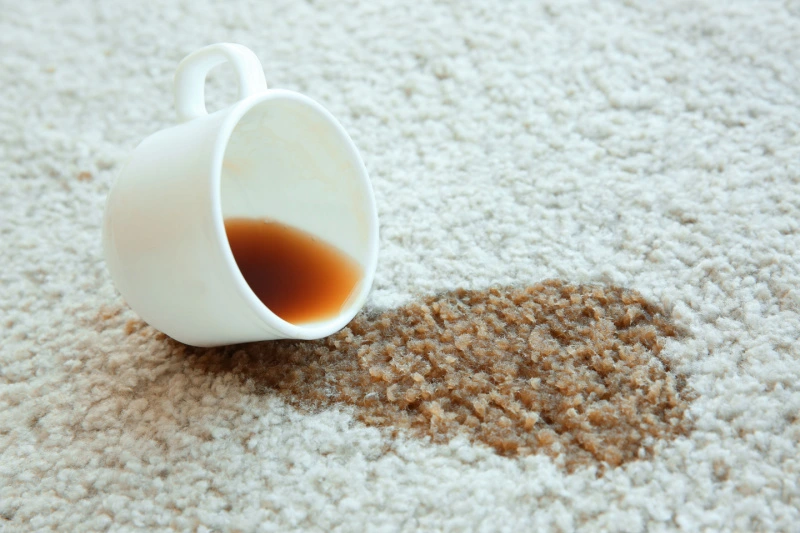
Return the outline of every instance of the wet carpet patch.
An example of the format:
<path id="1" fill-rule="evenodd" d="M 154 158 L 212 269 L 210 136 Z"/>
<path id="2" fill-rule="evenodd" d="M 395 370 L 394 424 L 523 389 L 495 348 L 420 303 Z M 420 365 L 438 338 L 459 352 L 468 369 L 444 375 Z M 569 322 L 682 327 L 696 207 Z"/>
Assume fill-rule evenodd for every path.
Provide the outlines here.
<path id="1" fill-rule="evenodd" d="M 304 409 L 321 409 L 343 404 L 353 407 L 357 419 L 368 425 L 444 442 L 461 433 L 507 456 L 541 453 L 560 458 L 568 470 L 587 464 L 614 466 L 651 456 L 656 442 L 688 433 L 690 427 L 685 415 L 690 397 L 682 377 L 674 374 L 661 352 L 667 338 L 682 336 L 662 309 L 646 301 L 638 292 L 620 287 L 570 284 L 554 280 L 527 287 L 506 287 L 475 291 L 455 290 L 377 314 L 361 314 L 342 331 L 318 341 L 272 341 L 210 349 L 179 345 L 192 365 L 211 372 L 232 372 Z M 125 328 L 130 335 L 141 328 L 129 323 Z"/>

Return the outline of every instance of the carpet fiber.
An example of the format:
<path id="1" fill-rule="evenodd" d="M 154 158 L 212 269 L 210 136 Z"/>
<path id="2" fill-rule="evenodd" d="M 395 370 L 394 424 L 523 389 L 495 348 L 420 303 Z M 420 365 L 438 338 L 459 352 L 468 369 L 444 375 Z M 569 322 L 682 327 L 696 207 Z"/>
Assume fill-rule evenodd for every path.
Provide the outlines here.
<path id="1" fill-rule="evenodd" d="M 383 1 L 73 2 L 0 1 L 0 232 L 3 268 L 0 272 L 0 530 L 360 531 L 660 531 L 665 530 L 800 531 L 800 64 L 800 10 L 793 2 Z M 284 341 L 210 349 L 187 348 L 144 324 L 116 292 L 103 263 L 100 236 L 103 206 L 110 184 L 140 139 L 174 123 L 171 86 L 174 69 L 185 54 L 213 42 L 239 42 L 261 58 L 269 86 L 299 91 L 324 104 L 343 124 L 361 151 L 375 188 L 381 225 L 381 253 L 376 282 L 366 308 L 348 328 L 328 339 L 307 343 Z M 219 109 L 236 98 L 232 72 L 224 66 L 212 71 L 206 89 L 210 109 Z"/>

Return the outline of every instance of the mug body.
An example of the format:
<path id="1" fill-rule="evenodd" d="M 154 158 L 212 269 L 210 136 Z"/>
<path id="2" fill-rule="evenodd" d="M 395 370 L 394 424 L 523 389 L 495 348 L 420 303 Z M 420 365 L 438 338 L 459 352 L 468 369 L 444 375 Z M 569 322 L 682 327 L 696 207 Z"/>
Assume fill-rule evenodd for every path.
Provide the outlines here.
<path id="1" fill-rule="evenodd" d="M 114 283 L 128 304 L 150 325 L 181 342 L 201 347 L 281 338 L 312 339 L 324 337 L 344 327 L 365 303 L 373 281 L 377 264 L 378 226 L 374 197 L 367 172 L 352 140 L 332 115 L 313 100 L 291 91 L 270 90 L 250 96 L 223 110 L 198 116 L 148 137 L 137 148 L 112 187 L 106 204 L 103 241 L 106 261 Z M 294 324 L 281 319 L 260 301 L 239 271 L 227 240 L 223 221 L 228 217 L 272 220 L 298 228 L 338 248 L 359 264 L 364 275 L 338 316 L 313 323 Z"/>

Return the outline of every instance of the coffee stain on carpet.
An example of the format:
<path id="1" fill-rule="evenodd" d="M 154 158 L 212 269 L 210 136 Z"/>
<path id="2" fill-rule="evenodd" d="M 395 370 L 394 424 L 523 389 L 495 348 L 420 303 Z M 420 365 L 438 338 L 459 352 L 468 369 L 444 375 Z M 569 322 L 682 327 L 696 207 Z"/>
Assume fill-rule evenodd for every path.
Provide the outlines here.
<path id="1" fill-rule="evenodd" d="M 506 287 L 475 291 L 455 290 L 377 314 L 361 314 L 339 333 L 316 341 L 271 341 L 208 349 L 189 347 L 166 338 L 187 356 L 187 365 L 216 373 L 234 373 L 302 409 L 315 410 L 340 405 L 353 406 L 356 419 L 396 434 L 400 431 L 441 444 L 460 434 L 488 445 L 504 457 L 541 453 L 559 458 L 570 472 L 582 465 L 616 466 L 652 455 L 656 443 L 689 433 L 690 424 L 685 415 L 693 394 L 661 355 L 665 340 L 683 336 L 662 309 L 646 301 L 639 292 L 614 286 L 575 285 L 553 280 L 528 287 Z M 138 321 L 125 325 L 127 334 L 156 332 Z"/>

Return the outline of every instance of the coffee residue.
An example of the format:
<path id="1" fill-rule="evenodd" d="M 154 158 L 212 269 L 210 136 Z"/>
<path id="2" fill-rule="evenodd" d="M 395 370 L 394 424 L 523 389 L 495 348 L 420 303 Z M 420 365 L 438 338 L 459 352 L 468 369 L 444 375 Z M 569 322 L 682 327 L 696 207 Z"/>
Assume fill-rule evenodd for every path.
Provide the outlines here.
<path id="1" fill-rule="evenodd" d="M 352 406 L 357 419 L 368 425 L 444 442 L 459 434 L 484 443 L 505 456 L 539 453 L 562 457 L 567 470 L 584 464 L 616 465 L 650 456 L 657 441 L 687 434 L 690 426 L 685 416 L 691 394 L 660 355 L 666 338 L 681 336 L 660 308 L 647 302 L 638 292 L 617 287 L 574 285 L 555 280 L 523 288 L 511 287 L 474 291 L 456 290 L 378 314 L 361 314 L 342 331 L 318 341 L 272 341 L 205 350 L 176 344 L 186 351 L 189 364 L 214 372 L 233 372 L 303 409 L 318 409 L 342 404 Z"/>
<path id="2" fill-rule="evenodd" d="M 228 218 L 224 221 L 229 245 L 239 269 L 251 289 L 267 308 L 283 319 L 294 324 L 302 324 L 334 318 L 340 313 L 355 290 L 362 276 L 362 270 L 357 262 L 338 249 L 306 232 L 277 222 L 258 219 Z"/>

